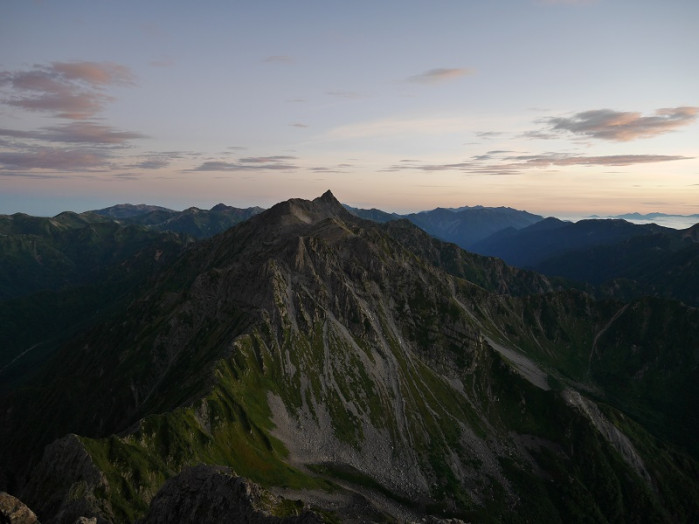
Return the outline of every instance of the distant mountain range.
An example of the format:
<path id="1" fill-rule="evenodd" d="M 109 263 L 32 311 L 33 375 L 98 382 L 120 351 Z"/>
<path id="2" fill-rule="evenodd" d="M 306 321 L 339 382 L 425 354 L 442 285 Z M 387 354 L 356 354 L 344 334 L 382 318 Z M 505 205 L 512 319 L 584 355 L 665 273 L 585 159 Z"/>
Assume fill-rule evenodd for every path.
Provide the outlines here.
<path id="1" fill-rule="evenodd" d="M 83 518 L 106 522 L 306 522 L 568 522 L 696 522 L 699 517 L 699 309 L 665 297 L 666 280 L 679 272 L 691 288 L 699 273 L 690 271 L 697 228 L 671 235 L 662 228 L 641 228 L 619 221 L 591 221 L 578 225 L 548 219 L 500 231 L 478 242 L 501 248 L 509 243 L 538 264 L 582 252 L 596 264 L 630 246 L 629 264 L 650 283 L 652 275 L 640 261 L 659 250 L 667 259 L 651 296 L 616 296 L 610 286 L 602 299 L 593 297 L 600 289 L 508 265 L 499 258 L 474 254 L 428 234 L 406 218 L 379 223 L 353 215 L 328 192 L 312 201 L 291 198 L 207 239 L 156 229 L 179 215 L 143 206 L 38 219 L 21 215 L 0 218 L 0 274 L 15 275 L 0 282 L 0 315 L 0 488 L 27 503 L 43 522 L 73 523 Z M 447 217 L 484 211 L 436 210 L 427 221 L 464 238 L 476 238 Z M 212 219 L 216 211 L 186 212 L 202 235 L 224 222 Z M 516 220 L 520 212 L 502 211 L 492 220 Z"/>
<path id="2" fill-rule="evenodd" d="M 93 211 L 95 214 L 116 219 L 124 223 L 143 225 L 159 231 L 169 231 L 186 234 L 198 239 L 207 238 L 226 230 L 234 225 L 246 220 L 263 210 L 258 207 L 241 209 L 219 204 L 208 210 L 191 207 L 183 211 L 176 211 L 156 206 L 122 204 L 107 208 Z"/>
<path id="3" fill-rule="evenodd" d="M 611 219 L 621 219 L 629 221 L 633 223 L 642 224 L 655 224 L 675 229 L 685 229 L 699 223 L 699 214 L 687 215 L 668 214 L 655 212 L 656 213 L 639 214 L 641 213 L 630 213 L 612 216 L 600 216 L 592 215 L 583 218 L 600 219 L 598 218 Z"/>
<path id="4" fill-rule="evenodd" d="M 464 248 L 468 248 L 473 244 L 497 232 L 507 228 L 521 229 L 544 218 L 527 212 L 505 207 L 492 208 L 479 206 L 450 209 L 442 208 L 403 215 L 385 212 L 377 209 L 368 210 L 344 206 L 352 213 L 360 217 L 381 223 L 395 220 L 406 219 L 437 238 L 455 243 Z M 200 239 L 215 235 L 242 221 L 262 211 L 259 207 L 240 209 L 219 204 L 210 210 L 204 210 L 192 207 L 183 211 L 175 211 L 156 206 L 122 204 L 91 212 L 101 216 L 113 218 L 122 222 L 147 226 L 162 231 L 170 231 L 187 234 Z"/>
<path id="5" fill-rule="evenodd" d="M 699 214 L 685 215 L 677 215 L 654 212 L 656 213 L 641 214 L 636 212 L 635 213 L 631 213 L 613 216 L 612 218 L 615 218 L 629 220 L 655 220 L 661 218 L 673 218 L 694 219 L 695 222 L 699 222 Z"/>
<path id="6" fill-rule="evenodd" d="M 507 264 L 596 286 L 605 292 L 628 298 L 645 294 L 658 294 L 679 299 L 695 305 L 699 304 L 698 292 L 691 274 L 696 268 L 696 227 L 680 231 L 651 224 L 636 225 L 621 219 L 591 219 L 569 222 L 504 207 L 492 208 L 477 206 L 448 209 L 442 208 L 403 215 L 374 209 L 368 210 L 344 206 L 354 215 L 380 223 L 399 220 L 408 220 L 433 236 L 475 253 L 502 258 Z M 111 228 L 117 237 L 128 231 L 123 240 L 132 250 L 134 244 L 127 240 L 131 234 L 145 235 L 128 226 L 142 226 L 151 231 L 167 231 L 197 240 L 211 237 L 263 211 L 260 207 L 241 209 L 219 204 L 208 210 L 192 207 L 180 212 L 157 206 L 122 204 L 79 214 L 66 212 L 50 219 L 18 214 L 0 217 L 0 240 L 5 245 L 0 257 L 4 257 L 7 270 L 0 278 L 0 300 L 43 289 L 56 289 L 65 284 L 73 285 L 89 277 L 94 267 L 101 267 L 94 258 L 104 256 L 120 261 L 122 254 L 109 243 L 110 237 L 106 230 Z M 35 278 L 23 277 L 42 257 L 55 269 Z M 88 237 L 105 237 L 77 250 L 74 237 L 88 233 Z M 668 217 L 661 213 L 642 215 L 634 213 L 622 216 L 632 219 Z M 21 239 L 8 237 L 14 234 L 22 234 Z M 43 229 L 45 236 L 36 236 Z"/>
<path id="7" fill-rule="evenodd" d="M 495 208 L 478 206 L 470 207 L 466 206 L 454 209 L 442 208 L 404 215 L 390 214 L 376 209 L 366 210 L 347 207 L 351 212 L 361 217 L 383 223 L 391 220 L 406 219 L 437 238 L 454 243 L 465 249 L 469 249 L 474 244 L 506 228 L 520 229 L 540 221 L 544 217 L 506 207 L 499 207 Z"/>
<path id="8" fill-rule="evenodd" d="M 488 237 L 512 230 L 520 230 L 544 220 L 542 216 L 507 207 L 464 206 L 457 208 L 437 208 L 432 210 L 406 214 L 389 213 L 378 209 L 363 209 L 345 206 L 354 215 L 380 223 L 396 220 L 406 219 L 438 239 L 454 243 L 465 249 L 481 252 L 479 243 L 487 241 Z M 115 219 L 125 223 L 144 225 L 160 231 L 170 231 L 186 234 L 198 239 L 206 238 L 222 232 L 232 226 L 261 212 L 263 208 L 255 207 L 242 209 L 219 204 L 208 210 L 192 207 L 180 212 L 157 206 L 121 204 L 91 212 L 99 215 Z M 699 215 L 670 215 L 662 213 L 651 213 L 647 214 L 631 213 L 610 218 L 631 221 L 655 221 L 674 218 L 692 221 L 699 224 Z M 610 220 L 594 216 L 590 219 Z"/>
<path id="9" fill-rule="evenodd" d="M 549 218 L 526 228 L 504 230 L 471 246 L 472 251 L 482 254 L 499 257 L 509 264 L 543 273 L 597 286 L 599 291 L 623 298 L 645 295 L 663 296 L 680 300 L 699 307 L 699 224 L 685 230 L 677 230 L 652 224 L 638 225 L 619 219 L 584 220 L 574 223 Z"/>

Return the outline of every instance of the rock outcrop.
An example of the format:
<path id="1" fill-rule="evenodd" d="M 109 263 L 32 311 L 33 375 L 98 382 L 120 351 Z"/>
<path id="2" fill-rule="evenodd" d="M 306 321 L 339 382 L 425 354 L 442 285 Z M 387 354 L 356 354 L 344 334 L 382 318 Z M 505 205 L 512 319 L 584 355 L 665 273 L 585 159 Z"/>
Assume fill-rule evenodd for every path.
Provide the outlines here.
<path id="1" fill-rule="evenodd" d="M 98 499 L 95 494 L 95 490 L 104 490 L 107 486 L 107 482 L 103 474 L 95 465 L 92 459 L 77 435 L 69 434 L 46 447 L 42 459 L 33 470 L 30 480 L 22 491 L 23 498 L 32 504 L 44 522 L 72 524 L 82 517 L 96 518 L 99 523 L 109 522 L 114 519 L 110 504 Z"/>
<path id="2" fill-rule="evenodd" d="M 21 501 L 15 497 L 5 492 L 0 492 L 0 524 L 38 524 L 38 520 L 34 512 Z"/>
<path id="3" fill-rule="evenodd" d="M 254 524 L 315 524 L 324 522 L 319 516 L 305 508 L 301 502 L 290 501 L 274 495 L 255 484 L 235 474 L 230 468 L 205 465 L 199 465 L 184 470 L 178 475 L 167 481 L 154 498 L 147 515 L 139 524 L 194 523 L 242 522 Z"/>

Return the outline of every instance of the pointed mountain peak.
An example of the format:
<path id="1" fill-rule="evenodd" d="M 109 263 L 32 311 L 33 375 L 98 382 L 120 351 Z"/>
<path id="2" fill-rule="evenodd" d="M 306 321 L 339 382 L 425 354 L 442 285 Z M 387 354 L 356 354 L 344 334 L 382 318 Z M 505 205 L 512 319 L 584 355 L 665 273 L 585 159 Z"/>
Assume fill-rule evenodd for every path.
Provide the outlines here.
<path id="1" fill-rule="evenodd" d="M 338 206 L 343 207 L 331 191 L 332 190 L 328 190 L 322 195 L 314 200 L 314 202 L 321 202 L 327 204 L 334 204 Z"/>
<path id="2" fill-rule="evenodd" d="M 257 220 L 262 222 L 271 221 L 285 225 L 290 225 L 296 223 L 303 223 L 310 224 L 318 222 L 331 217 L 336 217 L 344 219 L 353 217 L 334 196 L 329 190 L 322 195 L 311 201 L 297 198 L 291 199 L 277 204 L 267 211 L 260 214 Z"/>
<path id="3" fill-rule="evenodd" d="M 345 217 L 348 213 L 344 206 L 340 203 L 331 191 L 327 190 L 324 194 L 311 201 L 316 206 L 322 208 L 325 213 Z"/>

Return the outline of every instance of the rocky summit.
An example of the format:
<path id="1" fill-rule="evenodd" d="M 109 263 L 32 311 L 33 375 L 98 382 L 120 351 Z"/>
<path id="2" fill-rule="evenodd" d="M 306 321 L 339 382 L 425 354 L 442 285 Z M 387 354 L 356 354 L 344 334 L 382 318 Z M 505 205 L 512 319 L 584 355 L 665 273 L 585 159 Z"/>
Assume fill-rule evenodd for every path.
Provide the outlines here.
<path id="1" fill-rule="evenodd" d="M 697 310 L 669 300 L 644 298 L 628 302 L 597 299 L 566 284 L 440 243 L 406 221 L 380 224 L 354 217 L 328 192 L 312 201 L 292 198 L 216 236 L 189 245 L 182 254 L 144 279 L 130 303 L 70 337 L 32 377 L 3 397 L 0 415 L 0 467 L 6 471 L 3 488 L 22 499 L 45 522 L 73 522 L 82 517 L 102 522 L 391 522 L 395 521 L 544 522 L 691 522 L 699 518 L 699 468 L 696 450 L 699 318 Z"/>

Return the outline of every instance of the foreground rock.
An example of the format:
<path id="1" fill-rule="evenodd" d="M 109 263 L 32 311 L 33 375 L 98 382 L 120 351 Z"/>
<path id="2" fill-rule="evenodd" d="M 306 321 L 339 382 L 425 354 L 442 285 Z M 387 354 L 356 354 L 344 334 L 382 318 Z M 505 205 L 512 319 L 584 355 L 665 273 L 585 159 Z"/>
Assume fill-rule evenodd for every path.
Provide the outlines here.
<path id="1" fill-rule="evenodd" d="M 286 523 L 312 524 L 324 522 L 319 516 L 305 508 L 300 501 L 290 501 L 274 495 L 243 478 L 237 476 L 228 468 L 215 466 L 199 465 L 185 470 L 165 483 L 153 500 L 146 516 L 140 524 L 191 523 L 238 522 L 267 524 Z"/>
<path id="2" fill-rule="evenodd" d="M 31 509 L 30 509 L 17 498 L 5 492 L 0 492 L 0 524 L 34 524 L 39 522 L 36 516 Z"/>

